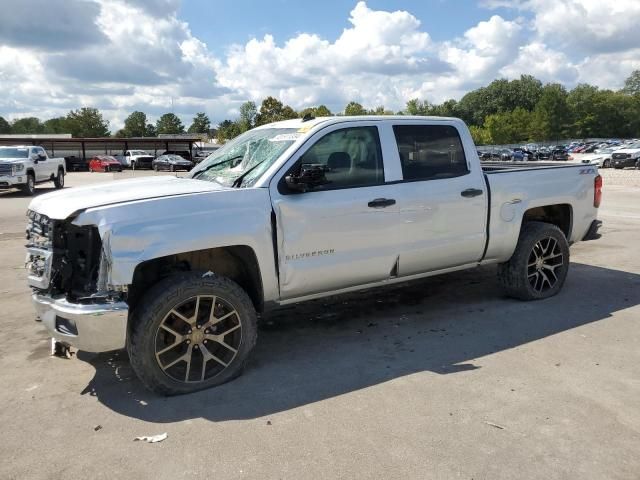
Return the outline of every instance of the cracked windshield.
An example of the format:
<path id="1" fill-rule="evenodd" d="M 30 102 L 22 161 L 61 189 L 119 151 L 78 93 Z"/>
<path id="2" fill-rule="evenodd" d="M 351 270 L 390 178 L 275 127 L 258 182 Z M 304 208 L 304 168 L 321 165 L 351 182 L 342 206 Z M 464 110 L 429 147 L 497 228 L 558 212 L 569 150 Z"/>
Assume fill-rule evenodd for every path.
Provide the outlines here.
<path id="1" fill-rule="evenodd" d="M 192 173 L 191 177 L 195 179 L 213 181 L 225 186 L 244 187 L 253 185 L 260 177 L 290 145 L 294 143 L 301 135 L 295 128 L 269 128 L 249 131 L 230 142 L 211 155 Z"/>

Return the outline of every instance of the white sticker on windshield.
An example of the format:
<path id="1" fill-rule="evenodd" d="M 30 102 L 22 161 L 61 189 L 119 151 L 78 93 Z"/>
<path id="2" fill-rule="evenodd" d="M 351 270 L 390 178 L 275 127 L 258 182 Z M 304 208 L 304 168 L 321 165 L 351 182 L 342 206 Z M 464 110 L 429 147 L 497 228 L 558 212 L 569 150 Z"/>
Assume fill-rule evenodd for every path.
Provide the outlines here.
<path id="1" fill-rule="evenodd" d="M 286 134 L 280 134 L 270 139 L 268 140 L 272 142 L 290 141 L 294 141 L 298 139 L 301 135 L 298 133 L 288 133 Z"/>

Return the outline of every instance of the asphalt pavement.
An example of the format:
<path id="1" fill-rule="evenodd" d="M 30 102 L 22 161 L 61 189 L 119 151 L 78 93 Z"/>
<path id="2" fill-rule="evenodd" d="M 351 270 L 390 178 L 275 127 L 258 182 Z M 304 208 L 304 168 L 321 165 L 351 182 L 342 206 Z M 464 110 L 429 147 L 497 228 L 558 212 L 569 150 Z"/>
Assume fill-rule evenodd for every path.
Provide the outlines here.
<path id="1" fill-rule="evenodd" d="M 35 321 L 23 266 L 25 213 L 29 200 L 18 193 L 0 193 L 0 435 L 0 479 L 122 478 L 141 479 L 244 478 L 599 479 L 640 479 L 640 322 L 640 171 L 604 172 L 605 186 L 600 218 L 604 221 L 601 239 L 573 246 L 571 270 L 563 291 L 552 299 L 526 303 L 503 297 L 491 267 L 436 277 L 409 284 L 334 297 L 284 309 L 263 317 L 252 362 L 242 377 L 221 387 L 187 396 L 164 398 L 148 393 L 134 376 L 124 352 L 94 354 L 80 352 L 69 360 L 49 356 L 49 340 L 42 326 Z M 72 173 L 67 177 L 67 188 L 109 179 L 117 174 Z M 133 442 L 136 436 L 168 434 L 161 443 Z"/>

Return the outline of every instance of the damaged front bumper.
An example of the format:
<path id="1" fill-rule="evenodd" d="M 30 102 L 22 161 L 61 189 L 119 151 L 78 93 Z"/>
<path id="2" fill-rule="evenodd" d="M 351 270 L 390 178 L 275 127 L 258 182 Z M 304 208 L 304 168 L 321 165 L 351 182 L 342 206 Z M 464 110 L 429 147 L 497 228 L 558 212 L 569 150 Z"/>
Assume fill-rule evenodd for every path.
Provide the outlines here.
<path id="1" fill-rule="evenodd" d="M 35 293 L 31 297 L 38 316 L 51 335 L 58 341 L 84 351 L 91 352 L 103 352 L 125 348 L 126 342 L 128 311 L 128 305 L 124 302 L 115 302 L 87 304 L 72 303 L 67 301 L 64 297 L 56 298 Z"/>

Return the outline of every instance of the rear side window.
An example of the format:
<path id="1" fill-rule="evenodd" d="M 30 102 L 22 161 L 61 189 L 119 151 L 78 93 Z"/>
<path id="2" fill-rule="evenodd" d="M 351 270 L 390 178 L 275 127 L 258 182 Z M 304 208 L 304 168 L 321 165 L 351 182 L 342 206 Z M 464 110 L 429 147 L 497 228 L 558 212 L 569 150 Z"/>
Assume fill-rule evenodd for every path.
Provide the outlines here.
<path id="1" fill-rule="evenodd" d="M 456 127 L 444 125 L 395 125 L 393 128 L 399 152 L 404 180 L 424 180 L 450 178 L 465 175 L 469 172 L 461 140 Z"/>

